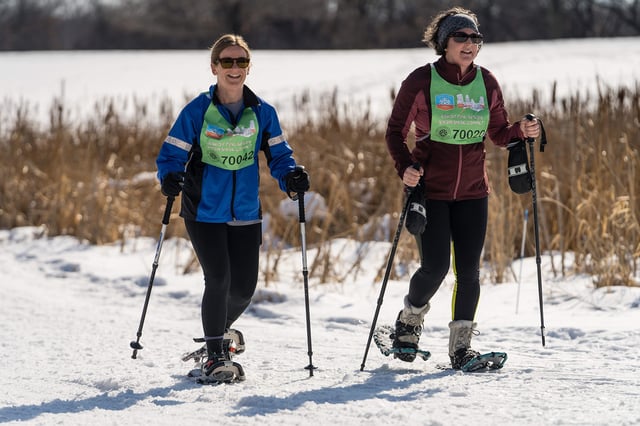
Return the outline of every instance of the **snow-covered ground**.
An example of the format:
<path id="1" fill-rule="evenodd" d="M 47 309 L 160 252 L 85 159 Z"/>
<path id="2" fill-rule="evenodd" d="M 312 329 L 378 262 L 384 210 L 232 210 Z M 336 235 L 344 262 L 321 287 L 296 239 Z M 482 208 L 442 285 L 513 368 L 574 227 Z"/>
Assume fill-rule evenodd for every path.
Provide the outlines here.
<path id="1" fill-rule="evenodd" d="M 0 321 L 2 332 L 0 342 L 0 422 L 36 424 L 153 424 L 162 425 L 191 424 L 294 425 L 310 423 L 363 425 L 384 424 L 454 425 L 464 424 L 563 425 L 632 425 L 640 423 L 640 288 L 594 289 L 588 276 L 553 279 L 546 255 L 542 262 L 545 305 L 546 347 L 541 345 L 535 258 L 524 259 L 519 296 L 517 282 L 483 286 L 477 319 L 480 335 L 473 339 L 477 350 L 506 350 L 510 357 L 503 370 L 467 374 L 436 369 L 436 364 L 447 362 L 448 330 L 452 277 L 446 279 L 427 318 L 421 344 L 433 353 L 431 360 L 408 364 L 383 356 L 372 343 L 363 372 L 360 368 L 381 283 L 374 275 L 386 261 L 390 243 L 369 243 L 361 272 L 346 285 L 309 283 L 314 376 L 309 378 L 304 297 L 300 252 L 292 251 L 280 263 L 278 280 L 266 288 L 260 283 L 254 302 L 235 325 L 245 334 L 247 350 L 235 359 L 246 369 L 247 381 L 233 385 L 201 386 L 185 378 L 191 366 L 179 360 L 182 354 L 199 346 L 190 339 L 201 334 L 199 308 L 202 286 L 201 273 L 180 274 L 190 254 L 189 243 L 175 238 L 164 242 L 141 339 L 143 347 L 134 361 L 128 342 L 135 340 L 156 246 L 154 238 L 133 239 L 123 245 L 91 246 L 70 237 L 47 238 L 38 227 L 0 231 Z M 389 281 L 377 324 L 391 324 L 402 304 L 409 280 Z M 359 247 L 355 242 L 340 239 L 335 244 L 346 264 Z M 308 258 L 311 264 L 316 252 L 310 247 Z"/>
<path id="2" fill-rule="evenodd" d="M 125 104 L 130 108 L 134 103 L 146 105 L 151 118 L 157 118 L 156 102 L 166 97 L 171 100 L 176 112 L 186 101 L 207 88 L 213 80 L 209 65 L 209 52 L 204 49 L 196 51 L 72 51 L 50 52 L 0 52 L 0 100 L 22 100 L 39 111 L 32 116 L 47 118 L 54 95 L 61 98 L 71 117 L 93 116 L 96 103 L 105 111 L 105 99 L 114 99 L 119 112 Z M 251 68 L 247 83 L 257 94 L 276 106 L 284 123 L 300 120 L 300 112 L 292 101 L 308 94 L 311 110 L 325 107 L 318 99 L 335 91 L 340 105 L 348 105 L 358 114 L 368 102 L 372 116 L 385 121 L 391 108 L 391 89 L 398 89 L 402 80 L 415 68 L 437 59 L 433 49 L 425 47 L 416 49 L 325 51 L 283 51 L 257 50 L 253 52 Z M 497 77 L 503 89 L 507 103 L 519 97 L 530 96 L 535 88 L 539 93 L 543 104 L 549 100 L 553 82 L 557 83 L 557 96 L 565 96 L 579 91 L 583 95 L 599 84 L 617 87 L 620 83 L 632 86 L 640 77 L 640 37 L 600 39 L 577 39 L 500 43 L 486 42 L 476 62 L 490 69 Z"/>

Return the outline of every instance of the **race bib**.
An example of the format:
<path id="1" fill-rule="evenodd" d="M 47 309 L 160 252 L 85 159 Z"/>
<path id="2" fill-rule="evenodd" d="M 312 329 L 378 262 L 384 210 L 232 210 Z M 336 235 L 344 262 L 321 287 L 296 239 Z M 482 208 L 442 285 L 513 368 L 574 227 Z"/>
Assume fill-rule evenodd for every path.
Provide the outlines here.
<path id="1" fill-rule="evenodd" d="M 232 128 L 231 124 L 220 114 L 216 106 L 211 104 L 206 111 L 200 137 L 200 144 L 202 152 L 202 162 L 227 170 L 238 170 L 254 164 L 256 143 L 259 127 L 257 118 L 252 108 L 246 108 L 236 126 Z"/>
<path id="2" fill-rule="evenodd" d="M 431 124 L 431 140 L 452 144 L 469 144 L 482 142 L 486 133 L 489 121 L 489 111 L 486 102 L 486 88 L 479 68 L 472 83 L 465 86 L 455 85 L 448 82 L 441 77 L 432 64 L 431 69 L 431 84 L 430 88 L 432 117 Z"/>

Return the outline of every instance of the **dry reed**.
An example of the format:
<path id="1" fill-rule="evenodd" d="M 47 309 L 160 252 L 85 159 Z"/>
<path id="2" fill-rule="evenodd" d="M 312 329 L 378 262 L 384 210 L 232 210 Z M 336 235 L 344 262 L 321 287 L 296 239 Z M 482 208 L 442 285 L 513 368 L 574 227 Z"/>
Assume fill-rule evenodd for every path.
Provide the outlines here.
<path id="1" fill-rule="evenodd" d="M 0 147 L 2 178 L 0 189 L 0 229 L 45 224 L 49 235 L 72 235 L 95 244 L 110 243 L 141 235 L 156 236 L 164 205 L 155 176 L 155 156 L 174 117 L 168 101 L 162 103 L 159 112 L 150 114 L 143 102 L 136 103 L 134 117 L 125 119 L 120 111 L 126 107 L 110 99 L 94 105 L 94 117 L 73 125 L 63 104 L 54 100 L 48 125 L 32 121 L 30 106 L 5 101 L 0 109 Z M 577 93 L 561 100 L 554 95 L 548 105 L 541 105 L 538 93 L 508 106 L 514 118 L 531 111 L 544 120 L 549 143 L 545 153 L 535 152 L 541 244 L 544 255 L 560 254 L 559 267 L 549 255 L 554 274 L 592 273 L 596 285 L 638 285 L 638 260 L 640 256 L 639 186 L 640 110 L 640 87 L 607 88 L 602 85 L 594 98 Z M 310 277 L 319 282 L 342 282 L 347 275 L 335 269 L 337 253 L 332 253 L 331 240 L 342 237 L 364 241 L 392 240 L 403 201 L 402 187 L 384 143 L 384 124 L 371 120 L 367 104 L 354 113 L 354 106 L 339 105 L 333 92 L 312 106 L 305 96 L 295 100 L 298 116 L 286 129 L 297 160 L 311 172 L 312 189 L 325 199 L 328 213 L 307 218 L 307 243 L 319 251 L 310 264 Z M 487 144 L 487 170 L 492 187 L 489 224 L 484 254 L 483 281 L 504 282 L 514 275 L 509 266 L 519 256 L 524 209 L 531 211 L 531 195 L 516 195 L 509 190 L 506 175 L 506 152 Z M 277 263 L 286 249 L 299 245 L 298 221 L 281 215 L 277 208 L 283 197 L 265 166 L 261 168 L 263 212 L 269 213 L 269 235 L 265 236 L 266 263 L 260 277 L 267 283 L 277 278 Z M 413 239 L 404 231 L 396 258 L 399 264 L 411 265 L 418 261 Z M 185 236 L 181 221 L 174 220 L 167 236 Z M 527 239 L 526 256 L 534 255 L 533 237 Z M 573 253 L 573 265 L 565 262 L 566 253 Z M 533 236 L 533 221 L 530 214 L 528 235 Z M 362 268 L 357 259 L 350 270 Z M 381 265 L 377 272 L 380 277 L 386 265 Z"/>

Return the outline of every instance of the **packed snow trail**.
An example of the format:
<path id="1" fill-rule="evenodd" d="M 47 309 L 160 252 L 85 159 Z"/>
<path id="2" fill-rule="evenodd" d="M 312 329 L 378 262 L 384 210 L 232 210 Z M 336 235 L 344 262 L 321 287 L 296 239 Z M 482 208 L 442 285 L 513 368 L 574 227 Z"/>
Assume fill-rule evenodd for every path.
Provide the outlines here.
<path id="1" fill-rule="evenodd" d="M 312 420 L 321 424 L 476 424 L 479 418 L 494 424 L 629 425 L 640 423 L 640 385 L 638 348 L 640 344 L 640 288 L 613 288 L 594 291 L 589 276 L 557 281 L 545 279 L 547 346 L 540 345 L 534 258 L 525 260 L 519 315 L 514 314 L 516 283 L 483 286 L 477 321 L 481 334 L 472 340 L 475 349 L 505 348 L 510 361 L 500 370 L 469 374 L 438 370 L 435 364 L 448 362 L 448 329 L 451 289 L 450 276 L 433 301 L 421 341 L 432 353 L 431 360 L 406 363 L 385 357 L 372 346 L 364 372 L 359 367 L 379 289 L 374 277 L 364 276 L 346 285 L 314 284 L 310 287 L 315 374 L 309 378 L 303 296 L 298 253 L 291 253 L 291 261 L 281 261 L 291 269 L 280 271 L 281 282 L 260 289 L 246 314 L 234 325 L 243 331 L 247 348 L 241 359 L 248 380 L 232 385 L 200 386 L 185 377 L 190 367 L 180 359 L 185 352 L 199 347 L 191 339 L 201 333 L 199 308 L 202 286 L 200 274 L 180 275 L 186 241 L 167 240 L 149 306 L 138 359 L 131 359 L 130 339 L 135 336 L 155 246 L 153 239 L 138 239 L 123 246 L 89 246 L 69 237 L 39 238 L 34 227 L 0 232 L 0 306 L 1 340 L 0 422 L 36 424 L 92 424 L 165 425 L 226 421 L 241 425 L 298 425 Z M 407 285 L 406 281 L 390 281 L 380 315 L 381 324 L 394 321 Z M 374 271 L 384 260 L 389 244 L 373 244 L 366 260 Z"/>

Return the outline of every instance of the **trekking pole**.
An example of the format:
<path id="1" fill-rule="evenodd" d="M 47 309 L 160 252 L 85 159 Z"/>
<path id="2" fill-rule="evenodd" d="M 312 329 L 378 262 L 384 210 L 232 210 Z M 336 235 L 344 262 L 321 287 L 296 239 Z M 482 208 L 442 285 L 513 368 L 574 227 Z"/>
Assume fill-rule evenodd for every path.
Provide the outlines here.
<path id="1" fill-rule="evenodd" d="M 172 207 L 174 200 L 174 196 L 168 196 L 166 205 L 162 221 L 162 227 L 158 242 L 157 241 L 156 251 L 147 290 L 141 317 L 137 333 L 137 339 L 130 342 L 130 347 L 133 349 L 132 358 L 136 360 L 138 350 L 142 350 L 143 347 L 140 343 L 141 336 L 151 292 L 156 271 L 158 267 L 158 263 L 167 226 L 169 222 Z"/>
<path id="2" fill-rule="evenodd" d="M 306 321 L 307 341 L 308 347 L 309 365 L 304 368 L 309 370 L 309 376 L 313 377 L 313 370 L 317 368 L 312 364 L 312 341 L 311 336 L 310 313 L 308 282 L 307 255 L 306 252 L 306 238 L 304 196 L 304 192 L 299 192 L 297 195 L 298 199 L 300 231 L 301 237 L 302 261 L 302 271 L 304 282 L 305 310 L 306 308 Z"/>
<path id="3" fill-rule="evenodd" d="M 516 306 L 515 312 L 517 315 L 519 305 L 520 289 L 522 278 L 522 271 L 524 254 L 526 238 L 526 232 L 528 220 L 528 209 L 525 209 L 524 214 L 522 237 L 520 256 L 520 265 L 519 270 L 517 291 Z"/>
<path id="4" fill-rule="evenodd" d="M 387 262 L 386 269 L 377 303 L 364 354 L 361 366 L 360 371 L 364 371 L 366 360 L 370 347 L 380 309 L 383 302 L 383 299 L 386 289 L 397 247 L 403 226 L 410 202 L 412 193 L 417 187 L 409 188 L 408 187 L 406 200 L 400 216 L 399 222 L 397 228 Z M 419 169 L 419 164 L 414 164 L 414 168 Z"/>
<path id="5" fill-rule="evenodd" d="M 534 230 L 536 254 L 537 277 L 538 285 L 539 304 L 540 312 L 541 332 L 542 346 L 545 347 L 545 331 L 543 305 L 543 296 L 541 272 L 541 261 L 539 235 L 539 226 L 537 204 L 537 193 L 535 173 L 534 148 L 534 138 L 526 138 L 529 145 L 531 159 L 530 160 L 530 168 L 532 192 L 532 199 L 534 222 Z M 541 121 L 540 123 L 542 136 L 540 146 L 540 151 L 544 153 L 544 146 L 546 143 L 546 137 Z M 536 117 L 531 114 L 527 114 L 525 119 L 532 120 Z"/>

